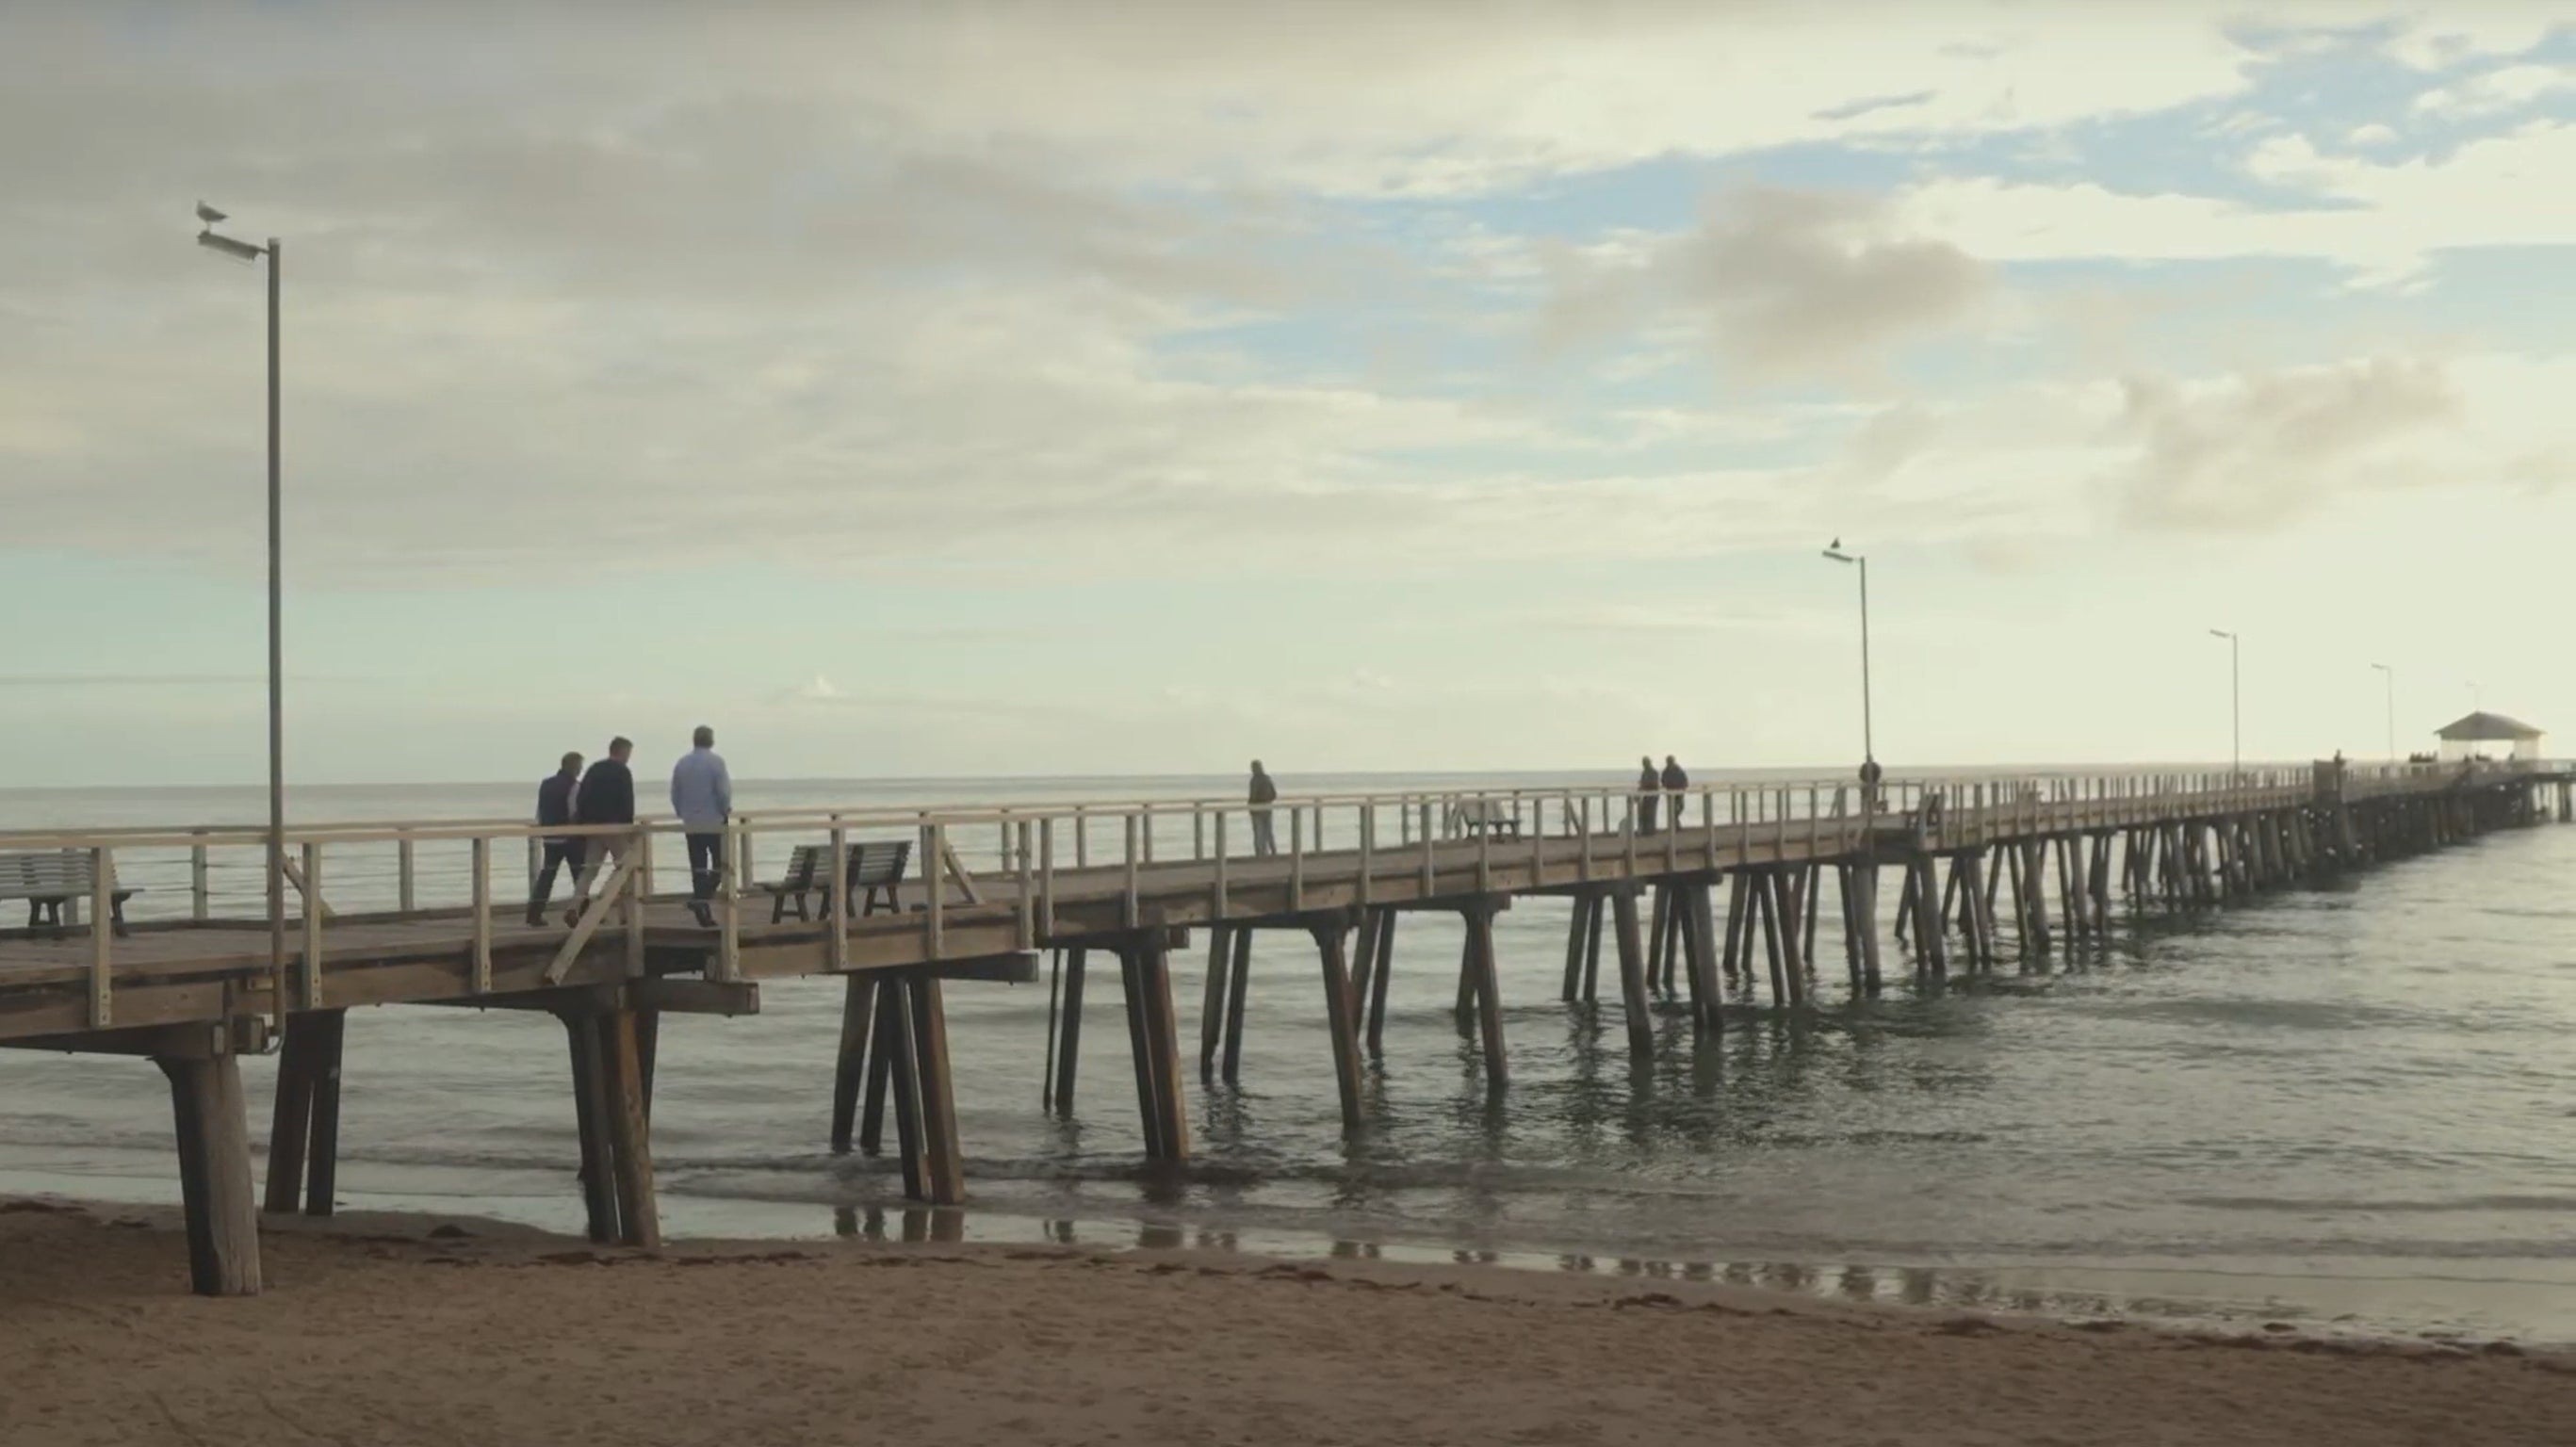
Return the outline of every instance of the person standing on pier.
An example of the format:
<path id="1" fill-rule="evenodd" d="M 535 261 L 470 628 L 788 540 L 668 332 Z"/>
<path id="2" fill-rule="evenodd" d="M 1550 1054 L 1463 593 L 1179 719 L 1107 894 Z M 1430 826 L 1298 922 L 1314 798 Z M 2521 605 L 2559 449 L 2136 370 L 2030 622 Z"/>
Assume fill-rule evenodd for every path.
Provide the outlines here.
<path id="1" fill-rule="evenodd" d="M 1662 787 L 1662 779 L 1650 756 L 1641 756 L 1641 772 L 1636 786 L 1635 803 L 1637 833 L 1654 833 L 1657 827 L 1658 804 Z"/>
<path id="2" fill-rule="evenodd" d="M 714 750 L 713 728 L 702 725 L 694 730 L 692 751 L 677 762 L 671 776 L 670 793 L 673 810 L 683 824 L 692 878 L 692 912 L 702 927 L 716 926 L 708 903 L 716 894 L 723 867 L 725 831 L 731 810 L 730 776 L 724 761 Z"/>
<path id="3" fill-rule="evenodd" d="M 1271 806 L 1277 800 L 1278 792 L 1275 783 L 1267 774 L 1261 761 L 1255 760 L 1250 764 L 1251 772 L 1248 795 L 1249 813 L 1252 825 L 1256 855 L 1268 856 L 1277 853 Z"/>
<path id="4" fill-rule="evenodd" d="M 548 836 L 543 841 L 543 863 L 532 889 L 525 920 L 530 927 L 540 926 L 559 868 L 578 878 L 584 855 L 584 840 L 577 836 Z M 538 790 L 536 822 L 541 826 L 566 826 L 575 822 L 575 796 L 584 759 L 577 751 L 563 754 L 558 772 L 541 782 Z"/>
<path id="5" fill-rule="evenodd" d="M 635 819 L 633 778 L 628 763 L 633 743 L 621 735 L 611 740 L 607 757 L 592 764 L 584 774 L 575 799 L 575 822 L 585 825 L 632 825 Z M 630 834 L 588 836 L 575 877 L 572 906 L 566 917 L 567 926 L 576 924 L 603 861 L 622 861 L 630 846 Z"/>
<path id="6" fill-rule="evenodd" d="M 1665 810 L 1668 822 L 1674 828 L 1681 827 L 1685 811 L 1683 795 L 1689 787 L 1688 775 L 1678 763 L 1675 755 L 1668 754 L 1660 776 L 1660 788 L 1669 797 Z"/>

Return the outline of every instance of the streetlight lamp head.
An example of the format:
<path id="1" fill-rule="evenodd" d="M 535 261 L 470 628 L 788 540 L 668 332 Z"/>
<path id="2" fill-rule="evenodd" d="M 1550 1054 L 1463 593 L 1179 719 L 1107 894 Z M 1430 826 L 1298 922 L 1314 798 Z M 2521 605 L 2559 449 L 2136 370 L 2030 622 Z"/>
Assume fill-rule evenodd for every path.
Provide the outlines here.
<path id="1" fill-rule="evenodd" d="M 254 262 L 266 254 L 265 248 L 236 240 L 207 230 L 200 233 L 198 240 L 200 245 L 220 252 L 246 262 Z"/>
<path id="2" fill-rule="evenodd" d="M 195 215 L 203 223 L 209 226 L 227 219 L 228 214 L 200 200 L 195 204 Z"/>
<path id="3" fill-rule="evenodd" d="M 2231 631 L 2212 628 L 2208 631 L 2212 637 L 2232 640 L 2235 636 Z"/>

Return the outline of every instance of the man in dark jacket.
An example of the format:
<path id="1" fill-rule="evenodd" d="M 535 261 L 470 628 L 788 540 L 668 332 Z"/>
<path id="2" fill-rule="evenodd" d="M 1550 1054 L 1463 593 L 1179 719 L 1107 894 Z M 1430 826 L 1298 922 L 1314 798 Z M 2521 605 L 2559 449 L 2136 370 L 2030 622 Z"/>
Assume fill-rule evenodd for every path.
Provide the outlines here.
<path id="1" fill-rule="evenodd" d="M 577 880 L 584 857 L 583 838 L 550 835 L 543 840 L 543 863 L 531 893 L 526 918 L 528 926 L 539 926 L 559 869 L 566 869 Z M 541 826 L 563 826 L 575 823 L 575 796 L 583 760 L 579 752 L 569 752 L 562 756 L 560 770 L 540 783 L 537 796 L 536 822 Z"/>
<path id="2" fill-rule="evenodd" d="M 1661 788 L 1667 796 L 1666 812 L 1669 825 L 1677 829 L 1682 827 L 1685 811 L 1685 800 L 1683 796 L 1689 787 L 1689 779 L 1674 755 L 1668 754 L 1660 776 Z"/>
<path id="3" fill-rule="evenodd" d="M 1250 764 L 1251 775 L 1247 795 L 1256 855 L 1274 855 L 1277 851 L 1271 807 L 1279 796 L 1276 786 L 1258 759 Z"/>
<path id="4" fill-rule="evenodd" d="M 632 751 L 632 741 L 622 736 L 611 739 L 607 758 L 593 763 L 582 777 L 576 796 L 575 822 L 585 825 L 631 825 L 635 819 L 634 781 L 627 761 Z M 567 925 L 576 923 L 602 863 L 622 860 L 631 844 L 630 834 L 587 835 L 582 860 L 576 872 L 571 910 L 567 914 Z"/>
<path id="5" fill-rule="evenodd" d="M 1641 761 L 1641 773 L 1636 784 L 1635 803 L 1638 833 L 1652 833 L 1656 831 L 1659 798 L 1662 785 L 1660 776 L 1650 756 L 1642 756 Z"/>

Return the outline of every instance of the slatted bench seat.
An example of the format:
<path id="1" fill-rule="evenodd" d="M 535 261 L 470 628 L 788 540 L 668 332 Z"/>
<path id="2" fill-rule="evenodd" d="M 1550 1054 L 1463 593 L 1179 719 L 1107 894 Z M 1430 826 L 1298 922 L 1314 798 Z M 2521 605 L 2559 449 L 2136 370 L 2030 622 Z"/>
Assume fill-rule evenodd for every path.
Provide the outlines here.
<path id="1" fill-rule="evenodd" d="M 848 847 L 848 893 L 862 900 L 862 915 L 897 911 L 896 890 L 909 863 L 911 841 L 852 842 Z M 782 921 L 791 903 L 799 920 L 809 920 L 809 899 L 821 895 L 821 918 L 830 917 L 831 848 L 824 845 L 801 845 L 793 849 L 785 879 L 759 884 L 758 889 L 773 896 L 772 924 Z"/>
<path id="2" fill-rule="evenodd" d="M 96 893 L 91 854 L 78 850 L 0 854 L 0 900 L 25 899 L 29 904 L 28 928 L 50 926 L 57 934 L 63 932 L 65 903 L 90 899 Z M 143 890 L 119 884 L 110 893 L 111 918 L 115 934 L 127 933 L 123 911 L 126 900 Z"/>
<path id="3" fill-rule="evenodd" d="M 1460 799 L 1448 805 L 1447 825 L 1451 836 L 1486 834 L 1502 837 L 1519 838 L 1519 820 L 1510 800 Z"/>

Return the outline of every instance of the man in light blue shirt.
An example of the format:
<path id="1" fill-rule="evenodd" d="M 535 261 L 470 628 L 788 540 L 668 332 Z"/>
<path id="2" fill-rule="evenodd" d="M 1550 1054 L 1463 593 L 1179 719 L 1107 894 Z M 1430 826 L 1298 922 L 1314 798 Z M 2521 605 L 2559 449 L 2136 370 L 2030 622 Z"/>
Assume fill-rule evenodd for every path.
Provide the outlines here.
<path id="1" fill-rule="evenodd" d="M 731 810 L 730 776 L 723 758 L 713 751 L 714 731 L 703 724 L 694 731 L 692 751 L 679 760 L 673 770 L 670 788 L 671 803 L 684 828 L 692 879 L 692 910 L 701 926 L 713 928 L 716 923 L 708 903 L 715 895 L 723 867 L 725 830 Z"/>

